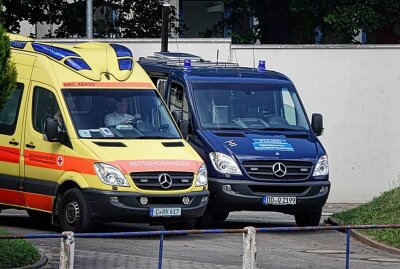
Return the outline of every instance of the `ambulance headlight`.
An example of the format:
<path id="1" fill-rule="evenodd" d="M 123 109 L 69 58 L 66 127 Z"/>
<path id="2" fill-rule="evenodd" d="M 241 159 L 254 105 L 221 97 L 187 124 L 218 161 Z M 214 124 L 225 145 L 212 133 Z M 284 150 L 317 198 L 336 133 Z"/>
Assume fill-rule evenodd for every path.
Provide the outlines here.
<path id="1" fill-rule="evenodd" d="M 208 181 L 207 176 L 207 169 L 205 164 L 203 163 L 200 167 L 197 174 L 196 186 L 203 186 L 207 185 Z"/>
<path id="2" fill-rule="evenodd" d="M 313 176 L 324 176 L 329 174 L 328 158 L 327 155 L 323 155 L 318 161 L 314 170 Z"/>
<path id="3" fill-rule="evenodd" d="M 242 174 L 236 162 L 230 157 L 222 153 L 216 152 L 211 152 L 210 154 L 210 158 L 213 165 L 216 170 L 221 173 L 225 174 L 242 175 Z"/>
<path id="4" fill-rule="evenodd" d="M 120 170 L 117 168 L 108 164 L 102 163 L 94 163 L 94 168 L 98 176 L 104 184 L 116 186 L 123 186 L 127 187 L 130 186 L 126 179 Z"/>

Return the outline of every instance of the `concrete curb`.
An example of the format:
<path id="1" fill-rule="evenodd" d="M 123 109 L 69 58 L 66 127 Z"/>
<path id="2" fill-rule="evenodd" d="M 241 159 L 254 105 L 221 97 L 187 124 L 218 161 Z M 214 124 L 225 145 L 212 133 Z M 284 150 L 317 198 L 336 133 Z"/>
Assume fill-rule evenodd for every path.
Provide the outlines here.
<path id="1" fill-rule="evenodd" d="M 40 252 L 40 256 L 41 256 L 39 261 L 34 264 L 21 267 L 16 267 L 11 269 L 35 269 L 42 268 L 48 263 L 48 259 L 46 255 L 41 251 Z"/>
<path id="2" fill-rule="evenodd" d="M 355 230 L 350 230 L 350 234 L 355 238 L 361 242 L 371 247 L 396 255 L 400 255 L 400 249 L 390 246 L 387 245 L 377 241 L 368 236 L 367 236 L 360 232 Z M 327 222 L 328 223 L 336 226 L 343 225 L 345 225 L 343 223 L 336 219 L 332 217 L 328 217 Z"/>

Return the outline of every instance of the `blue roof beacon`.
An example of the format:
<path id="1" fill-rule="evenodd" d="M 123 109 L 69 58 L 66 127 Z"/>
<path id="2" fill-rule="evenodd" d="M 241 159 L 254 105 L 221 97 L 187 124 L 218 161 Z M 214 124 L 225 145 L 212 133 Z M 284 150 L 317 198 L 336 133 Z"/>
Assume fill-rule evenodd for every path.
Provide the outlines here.
<path id="1" fill-rule="evenodd" d="M 241 67 L 234 63 L 211 62 L 187 53 L 172 53 L 163 51 L 144 58 L 140 58 L 138 62 L 150 76 L 169 107 L 184 136 L 204 160 L 207 166 L 210 195 L 210 200 L 205 214 L 197 221 L 198 227 L 207 227 L 214 221 L 224 221 L 232 211 L 273 211 L 294 215 L 298 226 L 310 226 L 319 225 L 322 209 L 328 198 L 330 187 L 327 153 L 318 138 L 323 132 L 323 120 L 321 114 L 313 114 L 310 122 L 294 85 L 288 77 L 280 73 L 267 70 L 265 60 L 260 60 L 258 68 L 249 68 Z"/>

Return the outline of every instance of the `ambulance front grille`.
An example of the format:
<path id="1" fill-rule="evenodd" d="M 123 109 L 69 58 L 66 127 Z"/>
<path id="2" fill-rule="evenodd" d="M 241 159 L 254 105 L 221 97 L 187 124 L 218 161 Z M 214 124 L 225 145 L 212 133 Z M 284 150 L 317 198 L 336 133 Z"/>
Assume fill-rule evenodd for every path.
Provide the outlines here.
<path id="1" fill-rule="evenodd" d="M 192 185 L 194 177 L 194 173 L 186 172 L 135 172 L 130 174 L 131 177 L 135 185 L 139 188 L 145 190 L 182 190 L 190 188 Z M 167 174 L 173 182 L 169 188 L 163 188 L 160 183 L 159 178 L 163 174 Z"/>
<path id="2" fill-rule="evenodd" d="M 296 161 L 274 160 L 268 160 L 264 161 L 243 161 L 243 167 L 248 175 L 253 178 L 258 179 L 286 180 L 301 180 L 305 179 L 309 177 L 313 166 L 311 162 Z M 277 177 L 273 172 L 273 168 L 274 164 L 278 163 L 278 162 L 283 164 L 286 168 L 286 172 L 285 176 L 281 177 Z"/>

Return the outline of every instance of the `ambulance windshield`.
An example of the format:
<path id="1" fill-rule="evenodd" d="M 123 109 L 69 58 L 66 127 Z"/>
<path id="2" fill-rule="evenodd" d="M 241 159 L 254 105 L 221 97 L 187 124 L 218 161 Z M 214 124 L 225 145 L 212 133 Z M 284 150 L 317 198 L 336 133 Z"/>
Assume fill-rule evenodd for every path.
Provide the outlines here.
<path id="1" fill-rule="evenodd" d="M 304 112 L 295 91 L 288 85 L 265 85 L 258 83 L 195 83 L 193 86 L 196 108 L 202 129 L 246 129 L 269 130 L 284 130 L 307 131 L 309 128 Z"/>
<path id="2" fill-rule="evenodd" d="M 65 99 L 75 127 L 78 133 L 81 138 L 114 138 L 151 139 L 179 139 L 180 136 L 166 108 L 154 90 L 111 90 L 103 89 L 99 90 L 71 89 L 64 89 L 63 94 Z"/>

